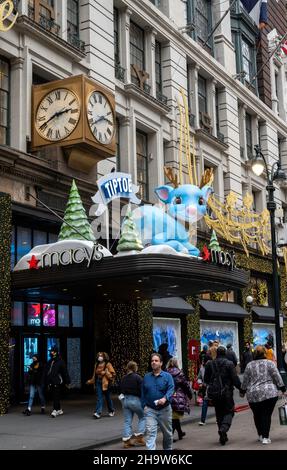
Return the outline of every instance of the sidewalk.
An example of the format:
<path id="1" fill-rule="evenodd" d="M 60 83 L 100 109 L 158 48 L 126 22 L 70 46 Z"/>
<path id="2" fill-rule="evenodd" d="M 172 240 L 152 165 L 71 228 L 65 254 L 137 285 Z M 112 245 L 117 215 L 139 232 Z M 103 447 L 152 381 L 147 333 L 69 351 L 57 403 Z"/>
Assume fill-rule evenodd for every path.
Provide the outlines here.
<path id="1" fill-rule="evenodd" d="M 92 416 L 94 411 L 95 403 L 95 395 L 81 396 L 73 400 L 66 400 L 62 402 L 62 407 L 64 411 L 64 415 L 52 419 L 48 413 L 52 410 L 50 402 L 47 407 L 47 415 L 40 415 L 40 406 L 34 406 L 32 410 L 32 415 L 28 417 L 21 414 L 25 406 L 17 406 L 11 407 L 6 415 L 0 417 L 0 450 L 19 450 L 23 449 L 34 450 L 67 450 L 94 449 L 120 442 L 123 424 L 122 408 L 118 398 L 114 396 L 114 402 L 116 409 L 116 413 L 113 418 L 109 417 L 107 413 L 102 418 L 97 420 Z M 192 400 L 191 414 L 184 417 L 183 423 L 198 422 L 200 419 L 201 407 L 194 405 L 194 400 Z M 236 390 L 234 396 L 237 404 L 246 403 L 246 400 L 240 398 Z M 214 408 L 210 407 L 208 417 L 214 416 Z"/>

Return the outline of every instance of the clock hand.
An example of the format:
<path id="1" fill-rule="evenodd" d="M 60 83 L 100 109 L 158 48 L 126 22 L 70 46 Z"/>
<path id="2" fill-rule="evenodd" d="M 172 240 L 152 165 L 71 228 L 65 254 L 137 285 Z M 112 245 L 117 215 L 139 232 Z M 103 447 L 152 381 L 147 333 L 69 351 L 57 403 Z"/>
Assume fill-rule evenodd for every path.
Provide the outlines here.
<path id="1" fill-rule="evenodd" d="M 44 123 L 40 126 L 40 129 L 47 125 L 50 121 L 56 117 L 57 117 L 62 114 L 68 112 L 72 110 L 73 109 L 69 108 L 67 109 L 66 109 L 59 111 L 55 113 Z"/>

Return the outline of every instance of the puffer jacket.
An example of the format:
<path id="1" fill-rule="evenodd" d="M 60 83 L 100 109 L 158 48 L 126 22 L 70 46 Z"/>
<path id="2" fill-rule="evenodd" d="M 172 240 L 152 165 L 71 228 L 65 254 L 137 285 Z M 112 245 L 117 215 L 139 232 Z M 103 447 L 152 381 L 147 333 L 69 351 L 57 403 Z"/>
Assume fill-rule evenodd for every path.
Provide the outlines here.
<path id="1" fill-rule="evenodd" d="M 167 369 L 167 372 L 171 374 L 174 380 L 175 390 L 171 400 L 171 404 L 173 411 L 190 413 L 190 405 L 189 401 L 192 397 L 192 393 L 191 388 L 182 370 L 175 367 Z"/>

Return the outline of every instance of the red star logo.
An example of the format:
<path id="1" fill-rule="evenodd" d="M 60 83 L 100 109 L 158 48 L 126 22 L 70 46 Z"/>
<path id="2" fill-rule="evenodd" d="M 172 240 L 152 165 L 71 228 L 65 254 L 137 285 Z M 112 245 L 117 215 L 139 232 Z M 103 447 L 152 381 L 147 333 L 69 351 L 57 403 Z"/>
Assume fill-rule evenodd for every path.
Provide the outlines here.
<path id="1" fill-rule="evenodd" d="M 207 247 L 208 246 L 204 245 L 201 255 L 203 260 L 207 262 L 210 262 L 211 260 L 211 256 L 210 252 Z"/>
<path id="2" fill-rule="evenodd" d="M 29 269 L 36 269 L 40 268 L 38 267 L 38 263 L 41 261 L 39 260 L 34 256 L 36 255 L 32 255 L 31 259 L 27 261 L 29 265 Z"/>

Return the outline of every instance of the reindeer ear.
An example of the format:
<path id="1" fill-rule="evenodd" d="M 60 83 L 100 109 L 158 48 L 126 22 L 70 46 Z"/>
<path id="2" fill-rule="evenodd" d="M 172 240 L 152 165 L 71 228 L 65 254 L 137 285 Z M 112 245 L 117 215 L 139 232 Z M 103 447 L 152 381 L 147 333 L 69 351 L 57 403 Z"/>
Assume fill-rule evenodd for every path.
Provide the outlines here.
<path id="1" fill-rule="evenodd" d="M 214 193 L 214 191 L 212 187 L 208 185 L 206 185 L 202 187 L 201 190 L 206 201 L 207 201 L 210 195 Z"/>
<path id="2" fill-rule="evenodd" d="M 170 196 L 171 194 L 174 190 L 175 189 L 170 186 L 166 185 L 155 188 L 154 190 L 157 196 L 162 202 L 166 203 L 170 202 Z"/>

